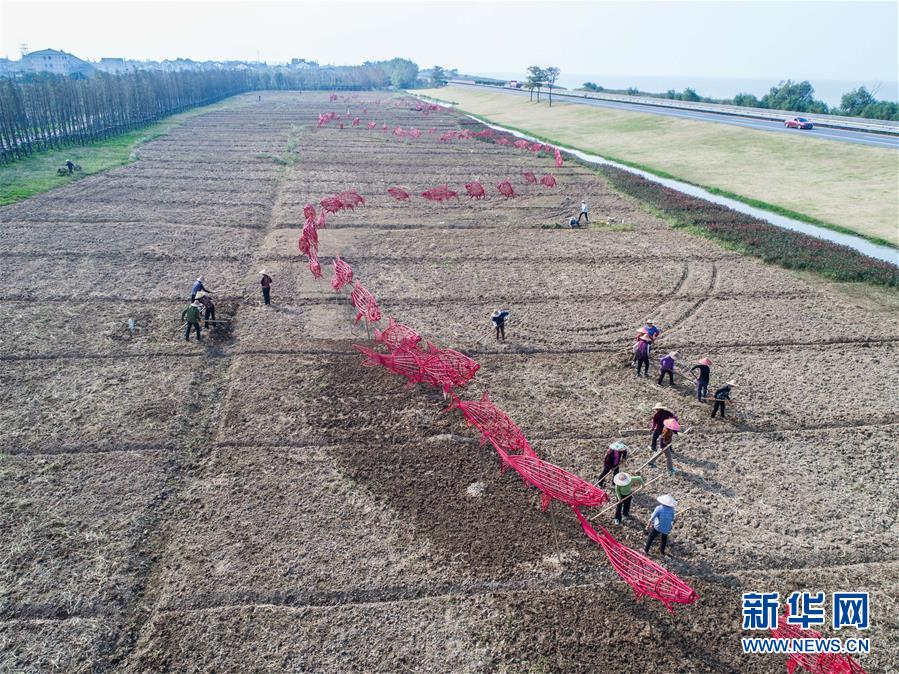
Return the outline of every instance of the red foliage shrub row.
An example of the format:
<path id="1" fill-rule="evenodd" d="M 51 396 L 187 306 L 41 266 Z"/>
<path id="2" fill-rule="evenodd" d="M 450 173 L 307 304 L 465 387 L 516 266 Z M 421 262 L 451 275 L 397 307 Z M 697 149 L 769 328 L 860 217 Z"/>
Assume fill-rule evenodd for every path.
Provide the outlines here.
<path id="1" fill-rule="evenodd" d="M 862 281 L 892 287 L 899 285 L 899 268 L 887 262 L 868 257 L 853 249 L 801 233 L 788 230 L 720 205 L 667 188 L 637 175 L 612 167 L 605 166 L 600 169 L 617 189 L 641 200 L 674 219 L 677 227 L 694 227 L 721 241 L 732 244 L 752 255 L 787 268 L 810 270 L 840 281 Z"/>

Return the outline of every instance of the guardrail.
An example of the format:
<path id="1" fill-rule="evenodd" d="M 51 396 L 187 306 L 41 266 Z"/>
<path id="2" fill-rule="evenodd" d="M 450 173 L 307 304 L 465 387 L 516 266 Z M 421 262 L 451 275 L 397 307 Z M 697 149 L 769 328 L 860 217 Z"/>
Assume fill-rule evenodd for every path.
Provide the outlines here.
<path id="1" fill-rule="evenodd" d="M 637 105 L 676 109 L 781 122 L 791 117 L 798 116 L 807 118 L 816 126 L 891 135 L 899 135 L 899 123 L 887 120 L 877 120 L 831 115 L 814 115 L 806 113 L 719 104 L 699 103 L 641 96 L 563 91 L 553 89 L 553 98 L 595 99 Z M 492 85 L 488 85 L 459 80 L 450 80 L 450 84 L 510 91 L 525 91 L 521 89 Z"/>

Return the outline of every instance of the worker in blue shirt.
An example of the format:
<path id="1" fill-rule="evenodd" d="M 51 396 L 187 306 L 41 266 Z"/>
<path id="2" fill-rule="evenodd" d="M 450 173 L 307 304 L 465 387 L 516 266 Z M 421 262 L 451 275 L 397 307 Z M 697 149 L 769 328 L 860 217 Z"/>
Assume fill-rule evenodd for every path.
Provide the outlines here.
<path id="1" fill-rule="evenodd" d="M 661 536 L 660 551 L 661 555 L 664 556 L 668 540 L 668 536 L 672 529 L 675 517 L 675 508 L 677 502 L 670 493 L 657 497 L 658 505 L 654 510 L 651 515 L 647 528 L 649 532 L 644 548 L 645 554 L 649 554 L 650 549 L 656 537 Z"/>
<path id="2" fill-rule="evenodd" d="M 191 290 L 191 295 L 190 297 L 191 301 L 195 300 L 198 292 L 202 291 L 211 294 L 211 290 L 205 287 L 204 283 L 205 279 L 204 275 L 200 275 L 200 276 L 196 278 Z"/>

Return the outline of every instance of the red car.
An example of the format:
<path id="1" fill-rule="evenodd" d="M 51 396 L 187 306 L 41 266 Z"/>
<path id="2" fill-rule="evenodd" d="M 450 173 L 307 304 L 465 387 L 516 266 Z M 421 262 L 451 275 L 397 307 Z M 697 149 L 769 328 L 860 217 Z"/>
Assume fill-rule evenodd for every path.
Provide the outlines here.
<path id="1" fill-rule="evenodd" d="M 784 123 L 785 127 L 789 128 L 806 129 L 813 129 L 813 125 L 808 119 L 801 117 L 794 117 L 787 119 Z"/>

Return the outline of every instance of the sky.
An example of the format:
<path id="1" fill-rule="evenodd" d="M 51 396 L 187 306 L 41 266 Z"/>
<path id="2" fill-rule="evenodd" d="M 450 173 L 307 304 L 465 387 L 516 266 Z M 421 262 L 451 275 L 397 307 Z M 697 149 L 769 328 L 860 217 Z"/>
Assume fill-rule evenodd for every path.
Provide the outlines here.
<path id="1" fill-rule="evenodd" d="M 564 72 L 650 76 L 689 76 L 719 78 L 821 79 L 895 82 L 897 78 L 897 2 L 491 2 L 224 2 L 218 1 L 146 2 L 16 1 L 0 0 L 0 54 L 17 60 L 23 41 L 33 51 L 51 46 L 89 60 L 110 57 L 162 60 L 168 58 L 264 60 L 277 63 L 300 57 L 324 63 L 345 64 L 403 56 L 425 68 L 436 63 L 466 73 L 523 72 L 529 64 L 556 65 Z"/>

